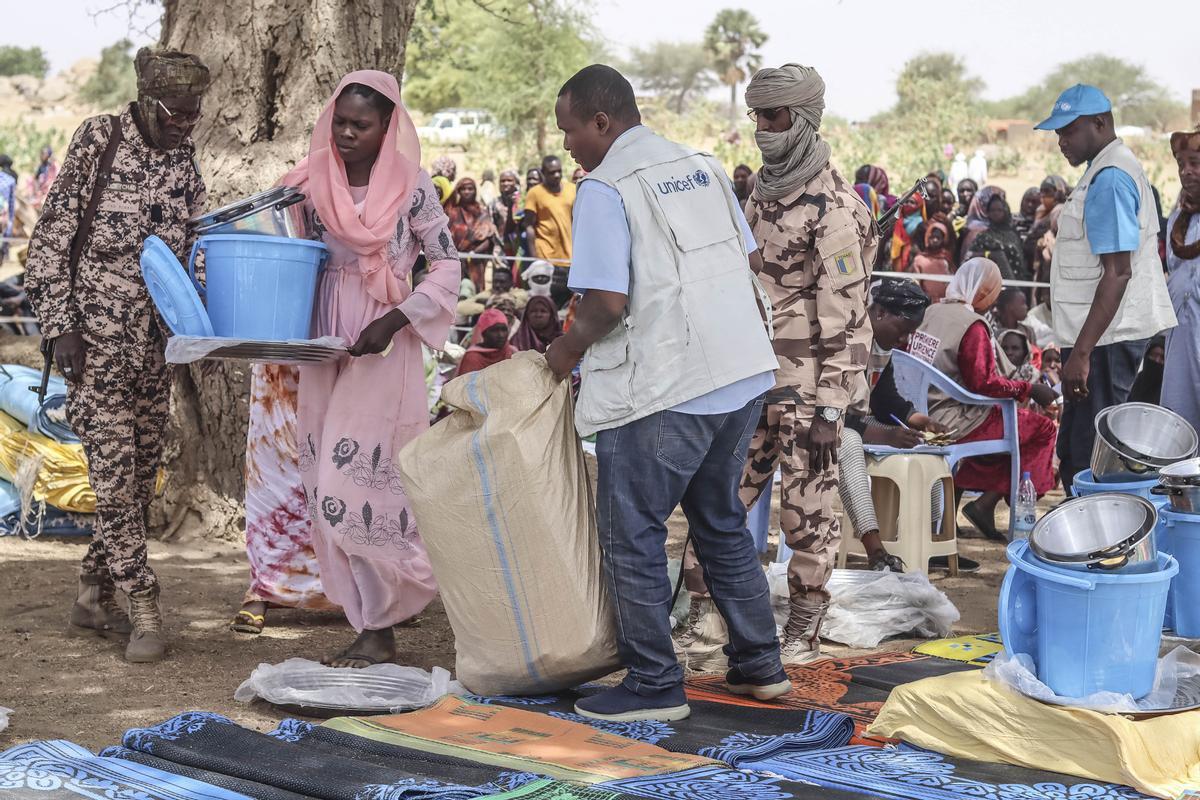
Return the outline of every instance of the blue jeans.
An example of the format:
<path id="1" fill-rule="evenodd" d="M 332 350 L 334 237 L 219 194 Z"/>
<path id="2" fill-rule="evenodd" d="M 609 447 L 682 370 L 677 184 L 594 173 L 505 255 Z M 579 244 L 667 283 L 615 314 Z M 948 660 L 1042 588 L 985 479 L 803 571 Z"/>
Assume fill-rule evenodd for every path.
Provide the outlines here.
<path id="1" fill-rule="evenodd" d="M 623 684 L 638 695 L 656 692 L 681 684 L 684 674 L 674 654 L 669 616 L 672 590 L 668 575 L 665 549 L 668 519 L 678 504 L 685 513 L 712 597 L 728 625 L 731 643 L 724 648 L 731 664 L 750 679 L 771 677 L 782 668 L 767 582 L 746 523 L 747 511 L 738 493 L 749 444 L 762 410 L 761 397 L 739 410 L 725 414 L 693 415 L 664 411 L 597 435 L 598 525 L 607 581 L 616 611 L 619 653 L 629 672 Z"/>

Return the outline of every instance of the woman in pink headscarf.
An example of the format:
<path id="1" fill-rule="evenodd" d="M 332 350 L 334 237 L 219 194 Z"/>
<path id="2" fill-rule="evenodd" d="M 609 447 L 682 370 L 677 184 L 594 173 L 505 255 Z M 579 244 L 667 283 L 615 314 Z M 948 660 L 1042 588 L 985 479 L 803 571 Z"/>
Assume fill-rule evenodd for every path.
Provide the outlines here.
<path id="1" fill-rule="evenodd" d="M 398 82 L 385 72 L 359 71 L 345 76 L 317 121 L 307 158 L 280 181 L 307 193 L 314 231 L 329 248 L 330 256 L 318 288 L 314 335 L 342 337 L 349 345 L 349 356 L 330 363 L 301 367 L 299 390 L 299 461 L 323 586 L 329 599 L 342 607 L 359 637 L 342 652 L 326 661 L 336 667 L 362 667 L 396 658 L 392 626 L 418 614 L 436 594 L 436 583 L 399 474 L 392 464 L 397 452 L 429 426 L 421 347 L 443 348 L 453 320 L 461 269 L 431 177 L 420 169 L 420 150 L 414 126 L 401 102 Z M 411 287 L 411 268 L 422 249 L 431 266 L 416 290 Z"/>

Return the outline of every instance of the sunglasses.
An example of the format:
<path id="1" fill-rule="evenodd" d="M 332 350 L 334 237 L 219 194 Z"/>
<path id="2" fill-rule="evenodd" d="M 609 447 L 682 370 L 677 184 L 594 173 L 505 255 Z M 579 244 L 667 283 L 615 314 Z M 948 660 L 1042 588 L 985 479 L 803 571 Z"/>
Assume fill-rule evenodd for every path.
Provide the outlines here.
<path id="1" fill-rule="evenodd" d="M 169 108 L 160 100 L 157 104 L 167 116 L 168 120 L 174 123 L 185 126 L 196 124 L 200 119 L 202 115 L 202 110 L 198 110 L 192 113 L 186 113 L 177 111 L 173 111 Z"/>
<path id="2" fill-rule="evenodd" d="M 780 114 L 786 112 L 787 107 L 777 107 L 773 108 L 749 109 L 746 114 L 751 120 L 757 122 L 759 117 L 765 118 L 769 122 L 774 122 Z"/>

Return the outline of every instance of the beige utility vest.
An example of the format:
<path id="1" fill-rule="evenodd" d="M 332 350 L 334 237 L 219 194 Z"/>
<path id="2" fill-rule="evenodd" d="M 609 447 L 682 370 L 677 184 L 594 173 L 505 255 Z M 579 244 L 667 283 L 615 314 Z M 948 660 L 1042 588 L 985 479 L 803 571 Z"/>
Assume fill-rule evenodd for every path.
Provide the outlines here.
<path id="1" fill-rule="evenodd" d="M 919 330 L 910 336 L 909 353 L 933 366 L 963 387 L 963 379 L 957 360 L 962 338 L 973 323 L 982 322 L 987 325 L 986 320 L 963 302 L 938 302 L 929 307 Z M 964 405 L 931 386 L 929 393 L 929 415 L 932 420 L 945 426 L 957 440 L 973 431 L 984 422 L 992 410 L 990 406 Z"/>
<path id="2" fill-rule="evenodd" d="M 740 212 L 723 169 L 711 156 L 669 141 L 641 126 L 620 136 L 599 166 L 583 179 L 599 181 L 617 190 L 623 202 L 631 234 L 631 270 L 628 301 L 622 320 L 587 351 L 582 363 L 582 380 L 575 425 L 581 435 L 619 427 L 749 377 L 779 368 L 759 307 L 738 216 Z"/>
<path id="3" fill-rule="evenodd" d="M 1087 235 L 1084 211 L 1088 190 L 1098 172 L 1108 167 L 1117 167 L 1133 178 L 1140 192 L 1139 226 L 1139 248 L 1131 255 L 1132 275 L 1117 313 L 1096 345 L 1103 345 L 1148 338 L 1177 325 L 1158 252 L 1159 217 L 1150 184 L 1137 158 L 1118 138 L 1108 145 L 1092 162 L 1067 201 L 1061 214 L 1051 270 L 1051 313 L 1055 340 L 1060 346 L 1071 347 L 1078 337 L 1092 305 L 1102 271 L 1100 257 L 1092 253 Z"/>

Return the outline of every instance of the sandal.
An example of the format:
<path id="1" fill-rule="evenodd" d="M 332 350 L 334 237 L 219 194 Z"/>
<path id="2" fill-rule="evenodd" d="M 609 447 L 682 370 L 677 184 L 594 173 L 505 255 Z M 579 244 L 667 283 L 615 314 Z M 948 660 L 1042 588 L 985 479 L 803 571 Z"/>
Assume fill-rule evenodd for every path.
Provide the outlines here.
<path id="1" fill-rule="evenodd" d="M 238 611 L 229 627 L 231 631 L 241 633 L 256 635 L 260 634 L 265 627 L 265 614 L 254 614 L 243 609 Z"/>

